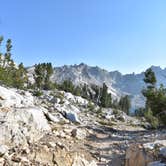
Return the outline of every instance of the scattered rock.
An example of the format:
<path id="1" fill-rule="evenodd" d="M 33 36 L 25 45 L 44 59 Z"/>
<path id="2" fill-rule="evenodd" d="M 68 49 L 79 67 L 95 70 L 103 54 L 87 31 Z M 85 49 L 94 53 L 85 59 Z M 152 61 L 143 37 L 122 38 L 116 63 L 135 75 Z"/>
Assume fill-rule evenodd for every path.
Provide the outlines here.
<path id="1" fill-rule="evenodd" d="M 56 146 L 56 143 L 54 142 L 48 142 L 47 146 L 53 148 L 57 147 Z"/>
<path id="2" fill-rule="evenodd" d="M 13 161 L 18 163 L 21 162 L 21 158 L 19 157 L 15 154 L 14 154 L 11 159 Z"/>
<path id="3" fill-rule="evenodd" d="M 100 165 L 106 165 L 117 166 L 124 165 L 124 161 L 126 166 L 144 166 L 148 164 L 159 166 L 165 162 L 166 150 L 165 151 L 166 144 L 164 131 L 150 131 L 144 132 L 142 127 L 138 127 L 141 123 L 141 121 L 133 117 L 128 116 L 124 112 L 117 110 L 113 110 L 110 108 L 100 109 L 92 103 L 94 108 L 91 113 L 88 109 L 88 101 L 81 97 L 75 96 L 69 93 L 58 91 L 43 91 L 43 95 L 40 97 L 33 97 L 30 93 L 25 91 L 7 88 L 0 87 L 0 145 L 0 165 L 47 165 L 70 166 L 96 166 L 96 160 L 98 160 Z M 156 153 L 155 159 L 161 162 L 154 162 L 153 154 L 149 153 L 154 151 L 157 144 L 159 154 Z M 103 122 L 105 123 L 99 123 L 99 120 Z M 155 139 L 157 141 L 150 142 Z M 140 144 L 134 144 L 138 142 Z M 141 145 L 146 142 L 148 143 Z"/>
<path id="4" fill-rule="evenodd" d="M 166 166 L 166 164 L 162 163 L 159 161 L 154 161 L 156 162 L 151 162 L 146 166 Z"/>
<path id="5" fill-rule="evenodd" d="M 83 129 L 74 129 L 71 131 L 71 135 L 72 137 L 76 137 L 76 138 L 81 140 L 86 138 L 87 135 L 85 130 Z"/>
<path id="6" fill-rule="evenodd" d="M 53 122 L 56 123 L 60 121 L 57 116 L 54 116 L 47 111 L 43 111 L 45 115 L 48 120 Z"/>

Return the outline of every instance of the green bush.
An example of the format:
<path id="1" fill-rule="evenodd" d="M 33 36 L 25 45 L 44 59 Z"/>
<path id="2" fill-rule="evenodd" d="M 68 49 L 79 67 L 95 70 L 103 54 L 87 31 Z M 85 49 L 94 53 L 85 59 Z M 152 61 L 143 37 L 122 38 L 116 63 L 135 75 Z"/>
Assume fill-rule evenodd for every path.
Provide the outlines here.
<path id="1" fill-rule="evenodd" d="M 113 109 L 113 113 L 114 115 L 118 115 L 119 113 L 120 112 L 116 109 Z"/>
<path id="2" fill-rule="evenodd" d="M 43 92 L 39 90 L 37 90 L 33 92 L 33 95 L 39 97 L 43 95 Z"/>
<path id="3" fill-rule="evenodd" d="M 144 115 L 146 119 L 151 125 L 152 128 L 154 129 L 158 128 L 159 124 L 159 122 L 158 117 L 157 119 L 154 115 L 153 117 L 153 112 L 149 109 L 146 111 L 145 111 Z"/>
<path id="4" fill-rule="evenodd" d="M 94 111 L 95 107 L 93 103 L 92 105 L 92 102 L 89 101 L 88 104 L 88 110 L 90 111 Z"/>

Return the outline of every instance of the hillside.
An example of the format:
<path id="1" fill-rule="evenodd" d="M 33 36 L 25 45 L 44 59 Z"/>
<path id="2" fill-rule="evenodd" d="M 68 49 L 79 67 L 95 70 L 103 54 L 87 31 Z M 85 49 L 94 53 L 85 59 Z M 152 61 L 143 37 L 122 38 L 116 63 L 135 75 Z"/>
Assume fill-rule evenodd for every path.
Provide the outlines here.
<path id="1" fill-rule="evenodd" d="M 85 99 L 65 92 L 56 90 L 52 91 L 43 91 L 43 95 L 39 97 L 33 96 L 31 91 L 26 91 L 0 86 L 0 129 L 1 133 L 0 138 L 0 165 L 7 165 L 11 166 L 16 165 L 29 165 L 42 166 L 46 165 L 67 166 L 119 166 L 123 165 L 128 166 L 132 166 L 137 163 L 143 164 L 147 163 L 146 158 L 150 156 L 148 162 L 157 161 L 161 164 L 160 161 L 165 162 L 165 140 L 166 134 L 165 130 L 157 131 L 149 131 L 144 128 L 150 126 L 146 121 L 137 119 L 133 117 L 128 116 L 122 111 L 109 108 L 101 109 L 97 106 Z M 156 146 L 160 147 L 159 153 L 154 150 Z M 137 148 L 133 154 L 132 150 L 133 148 Z"/>

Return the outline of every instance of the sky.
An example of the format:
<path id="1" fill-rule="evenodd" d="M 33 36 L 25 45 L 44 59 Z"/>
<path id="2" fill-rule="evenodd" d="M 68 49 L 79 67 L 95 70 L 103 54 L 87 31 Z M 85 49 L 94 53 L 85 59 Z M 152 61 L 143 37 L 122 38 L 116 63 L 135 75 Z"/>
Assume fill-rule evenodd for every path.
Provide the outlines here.
<path id="1" fill-rule="evenodd" d="M 82 62 L 92 66 L 97 66 L 109 70 L 109 71 L 118 70 L 123 73 L 129 73 L 133 72 L 138 73 L 153 65 L 164 67 L 166 67 L 166 0 L 0 0 L 0 35 L 3 35 L 5 39 L 11 38 L 13 43 L 12 56 L 17 63 L 23 62 L 25 66 L 30 66 L 40 62 L 50 62 L 55 66 L 78 64 Z"/>

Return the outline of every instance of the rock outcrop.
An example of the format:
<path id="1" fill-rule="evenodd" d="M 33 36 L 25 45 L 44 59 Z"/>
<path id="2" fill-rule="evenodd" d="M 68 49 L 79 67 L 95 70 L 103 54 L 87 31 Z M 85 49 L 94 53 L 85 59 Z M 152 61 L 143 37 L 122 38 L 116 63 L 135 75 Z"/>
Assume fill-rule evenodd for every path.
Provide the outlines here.
<path id="1" fill-rule="evenodd" d="M 46 118 L 43 113 L 42 109 L 41 109 L 37 107 L 32 107 L 30 108 L 17 108 L 9 109 L 9 110 L 5 112 L 2 110 L 0 110 L 0 124 L 1 122 L 0 129 L 0 134 L 1 132 L 0 140 L 0 144 L 4 144 L 10 146 L 14 145 L 27 144 L 28 142 L 32 142 L 37 140 L 41 138 L 46 132 L 50 132 L 51 129 L 47 122 Z"/>
<path id="2" fill-rule="evenodd" d="M 144 148 L 143 148 L 139 145 L 134 145 L 136 144 L 132 145 L 127 149 L 126 153 L 126 157 L 125 160 L 126 158 L 125 166 L 148 166 L 146 165 L 154 160 L 147 152 L 146 152 Z"/>

